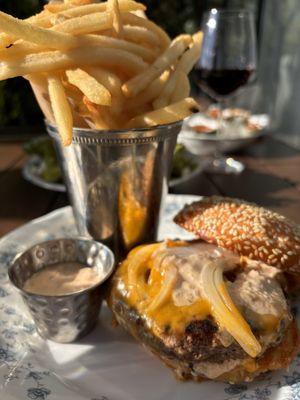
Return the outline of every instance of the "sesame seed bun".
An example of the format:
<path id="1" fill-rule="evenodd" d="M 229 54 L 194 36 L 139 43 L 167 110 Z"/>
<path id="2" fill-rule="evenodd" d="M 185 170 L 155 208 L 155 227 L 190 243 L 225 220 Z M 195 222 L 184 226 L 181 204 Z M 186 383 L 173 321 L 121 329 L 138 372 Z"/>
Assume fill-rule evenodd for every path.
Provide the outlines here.
<path id="1" fill-rule="evenodd" d="M 212 243 L 254 260 L 261 261 L 271 266 L 278 267 L 292 279 L 300 276 L 300 227 L 292 221 L 279 214 L 253 204 L 241 200 L 230 198 L 213 196 L 211 197 L 204 197 L 201 201 L 195 202 L 190 205 L 185 206 L 183 210 L 178 213 L 174 220 L 178 225 L 191 232 L 207 242 Z M 300 287 L 300 278 L 298 281 Z"/>

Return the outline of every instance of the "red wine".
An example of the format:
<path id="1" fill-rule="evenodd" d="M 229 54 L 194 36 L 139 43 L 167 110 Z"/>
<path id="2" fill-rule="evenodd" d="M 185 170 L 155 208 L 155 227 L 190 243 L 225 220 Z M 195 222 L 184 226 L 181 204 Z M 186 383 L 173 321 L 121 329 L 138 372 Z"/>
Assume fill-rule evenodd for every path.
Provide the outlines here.
<path id="1" fill-rule="evenodd" d="M 206 92 L 213 97 L 224 96 L 228 95 L 234 92 L 241 86 L 245 85 L 248 81 L 250 76 L 254 71 L 250 69 L 222 69 L 218 70 L 200 69 L 195 69 L 194 74 L 197 84 Z"/>

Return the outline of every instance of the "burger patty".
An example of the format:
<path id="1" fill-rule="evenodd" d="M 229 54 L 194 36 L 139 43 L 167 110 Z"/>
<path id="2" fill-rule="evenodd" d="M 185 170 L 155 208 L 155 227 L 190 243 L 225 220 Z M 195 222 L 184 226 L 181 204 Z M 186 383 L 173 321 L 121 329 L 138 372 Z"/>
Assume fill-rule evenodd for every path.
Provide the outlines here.
<path id="1" fill-rule="evenodd" d="M 209 378 L 199 371 L 199 366 L 205 364 L 214 368 L 227 363 L 229 368 L 214 379 L 236 383 L 252 379 L 260 373 L 269 370 L 283 368 L 290 363 L 296 352 L 299 340 L 296 324 L 294 320 L 287 326 L 282 327 L 275 342 L 258 359 L 252 360 L 236 342 L 226 347 L 220 343 L 218 327 L 209 319 L 193 321 L 187 326 L 184 333 L 179 334 L 169 332 L 167 327 L 165 332 L 159 338 L 148 328 L 143 318 L 131 307 L 121 300 L 114 297 L 110 305 L 118 323 L 128 331 L 168 366 L 172 368 L 177 378 L 183 380 L 191 379 L 199 381 Z M 250 372 L 244 368 L 244 362 L 253 361 L 255 365 Z M 270 356 L 273 352 L 276 356 L 276 363 L 270 361 Z"/>
<path id="2" fill-rule="evenodd" d="M 136 311 L 121 300 L 113 299 L 112 308 L 118 322 L 128 331 L 141 342 L 148 346 L 157 353 L 189 363 L 197 361 L 207 361 L 217 363 L 221 363 L 229 359 L 234 360 L 240 359 L 241 360 L 248 356 L 240 346 L 235 342 L 225 348 L 220 342 L 218 336 L 219 328 L 209 319 L 192 321 L 186 328 L 184 333 L 171 333 L 166 326 L 166 331 L 159 337 L 155 336 L 146 325 L 145 321 Z"/>

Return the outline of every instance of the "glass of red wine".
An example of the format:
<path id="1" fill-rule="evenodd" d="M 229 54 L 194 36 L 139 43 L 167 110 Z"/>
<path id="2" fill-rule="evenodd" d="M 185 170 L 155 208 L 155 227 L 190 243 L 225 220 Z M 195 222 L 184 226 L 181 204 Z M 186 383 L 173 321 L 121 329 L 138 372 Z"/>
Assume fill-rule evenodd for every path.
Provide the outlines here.
<path id="1" fill-rule="evenodd" d="M 240 173 L 245 169 L 243 164 L 231 158 L 222 157 L 217 144 L 222 138 L 223 115 L 222 111 L 229 97 L 239 89 L 247 84 L 250 77 L 256 72 L 257 58 L 256 33 L 253 13 L 245 10 L 225 10 L 213 9 L 204 15 L 202 23 L 203 41 L 201 56 L 194 69 L 194 78 L 199 87 L 211 97 L 219 103 L 220 107 L 218 126 L 216 145 L 216 152 L 215 159 L 211 160 L 204 165 L 205 169 L 213 172 L 232 173 Z"/>

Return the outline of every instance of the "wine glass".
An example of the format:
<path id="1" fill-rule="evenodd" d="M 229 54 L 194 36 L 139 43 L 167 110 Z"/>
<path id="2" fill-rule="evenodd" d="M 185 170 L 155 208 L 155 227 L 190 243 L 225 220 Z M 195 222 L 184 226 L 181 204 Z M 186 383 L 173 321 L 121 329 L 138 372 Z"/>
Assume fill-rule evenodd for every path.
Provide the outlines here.
<path id="1" fill-rule="evenodd" d="M 240 88 L 248 83 L 250 77 L 256 70 L 257 59 L 256 50 L 256 38 L 254 17 L 252 12 L 244 10 L 223 10 L 213 9 L 205 14 L 202 22 L 203 42 L 201 55 L 194 69 L 194 75 L 196 82 L 202 90 L 208 94 L 218 102 L 220 107 L 218 126 L 215 158 L 205 163 L 204 168 L 209 171 L 213 172 L 232 173 L 240 173 L 245 169 L 243 164 L 231 158 L 222 157 L 217 143 L 222 139 L 223 113 L 224 106 L 228 98 Z"/>

